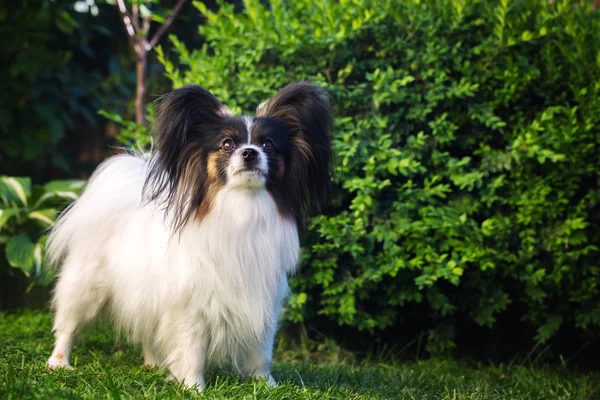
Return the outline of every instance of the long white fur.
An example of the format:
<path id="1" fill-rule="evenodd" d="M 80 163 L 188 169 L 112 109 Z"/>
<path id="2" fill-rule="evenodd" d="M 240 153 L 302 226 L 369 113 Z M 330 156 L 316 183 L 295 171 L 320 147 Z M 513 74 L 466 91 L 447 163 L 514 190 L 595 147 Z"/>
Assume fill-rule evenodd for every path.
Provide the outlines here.
<path id="1" fill-rule="evenodd" d="M 257 185 L 254 177 L 247 177 L 253 184 L 243 185 L 243 177 L 234 177 L 216 196 L 213 209 L 201 222 L 191 219 L 179 234 L 170 232 L 168 212 L 155 203 L 142 201 L 142 189 L 151 159 L 134 155 L 118 155 L 99 166 L 81 197 L 60 219 L 50 235 L 48 249 L 50 260 L 55 263 L 62 262 L 53 302 L 56 313 L 54 328 L 56 344 L 47 366 L 52 368 L 69 367 L 69 356 L 74 335 L 84 326 L 93 321 L 101 310 L 107 310 L 119 330 L 125 332 L 131 340 L 142 344 L 145 363 L 169 369 L 174 378 L 201 390 L 204 385 L 203 370 L 207 362 L 230 362 L 245 376 L 264 376 L 274 383 L 270 374 L 273 340 L 281 307 L 288 292 L 287 276 L 298 265 L 299 243 L 296 222 L 281 217 L 273 200 L 263 185 Z"/>

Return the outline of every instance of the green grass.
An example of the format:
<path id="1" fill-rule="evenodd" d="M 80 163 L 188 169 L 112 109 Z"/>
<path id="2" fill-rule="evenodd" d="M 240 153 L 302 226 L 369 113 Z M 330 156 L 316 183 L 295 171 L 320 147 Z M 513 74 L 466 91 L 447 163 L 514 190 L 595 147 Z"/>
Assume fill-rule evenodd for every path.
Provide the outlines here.
<path id="1" fill-rule="evenodd" d="M 436 360 L 406 362 L 354 361 L 343 352 L 323 351 L 310 355 L 302 352 L 278 349 L 273 374 L 280 384 L 277 388 L 270 388 L 260 381 L 242 379 L 222 371 L 212 371 L 207 374 L 207 387 L 202 394 L 197 394 L 175 383 L 165 381 L 165 373 L 141 367 L 142 359 L 137 348 L 116 341 L 109 328 L 101 326 L 86 331 L 76 343 L 72 360 L 75 370 L 49 372 L 44 365 L 53 344 L 50 331 L 51 314 L 27 311 L 16 314 L 0 314 L 0 399 L 59 398 L 152 398 L 269 399 L 519 399 L 591 399 L 600 397 L 600 373 L 573 373 L 564 368 L 557 369 L 519 365 L 474 365 L 452 361 Z"/>

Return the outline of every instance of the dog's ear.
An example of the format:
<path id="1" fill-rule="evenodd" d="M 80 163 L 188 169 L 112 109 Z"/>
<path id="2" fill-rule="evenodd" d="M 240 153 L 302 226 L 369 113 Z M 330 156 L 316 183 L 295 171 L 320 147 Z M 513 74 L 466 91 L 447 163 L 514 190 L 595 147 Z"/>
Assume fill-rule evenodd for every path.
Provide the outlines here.
<path id="1" fill-rule="evenodd" d="M 292 145 L 291 158 L 286 179 L 286 187 L 292 189 L 290 195 L 295 197 L 299 203 L 299 217 L 304 217 L 315 212 L 323 212 L 329 195 L 332 149 L 329 135 L 333 124 L 333 112 L 331 104 L 331 98 L 327 92 L 315 85 L 308 82 L 295 82 L 286 86 L 257 110 L 257 116 L 275 119 L 287 127 Z"/>
<path id="2" fill-rule="evenodd" d="M 202 134 L 204 130 L 209 129 L 216 124 L 224 117 L 231 115 L 231 111 L 226 107 L 209 91 L 197 85 L 189 85 L 178 89 L 165 95 L 160 98 L 153 127 L 154 146 L 159 153 L 178 157 L 183 147 L 191 140 Z"/>
<path id="3" fill-rule="evenodd" d="M 208 189 L 204 175 L 205 163 L 202 159 L 202 136 L 215 129 L 225 117 L 232 116 L 231 111 L 206 89 L 195 85 L 189 85 L 173 91 L 161 97 L 158 104 L 152 129 L 153 151 L 149 172 L 144 187 L 144 199 L 149 200 L 157 200 L 172 212 L 174 229 L 180 229 L 193 213 L 192 207 L 200 205 Z"/>

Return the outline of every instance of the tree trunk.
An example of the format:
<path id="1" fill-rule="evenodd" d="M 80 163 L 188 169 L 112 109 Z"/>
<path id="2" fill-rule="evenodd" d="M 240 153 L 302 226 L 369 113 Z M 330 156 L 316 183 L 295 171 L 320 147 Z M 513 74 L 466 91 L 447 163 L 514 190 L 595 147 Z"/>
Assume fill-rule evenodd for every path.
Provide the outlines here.
<path id="1" fill-rule="evenodd" d="M 146 88 L 145 83 L 146 78 L 147 60 L 147 52 L 144 48 L 140 50 L 144 53 L 136 56 L 136 69 L 137 75 L 136 98 L 135 103 L 136 123 L 143 126 L 146 126 L 145 103 Z"/>
<path id="2" fill-rule="evenodd" d="M 136 69 L 137 77 L 135 107 L 136 123 L 142 126 L 146 127 L 145 103 L 146 89 L 145 83 L 147 71 L 148 52 L 157 45 L 160 39 L 169 28 L 171 26 L 186 0 L 178 0 L 172 11 L 158 30 L 150 40 L 148 35 L 152 19 L 152 14 L 143 16 L 142 21 L 142 25 L 140 25 L 140 16 L 139 1 L 132 3 L 132 12 L 128 12 L 126 4 L 124 0 L 117 0 L 115 4 L 121 16 L 121 20 L 128 36 L 129 41 L 136 56 Z M 150 6 L 151 0 L 146 0 L 146 7 Z"/>

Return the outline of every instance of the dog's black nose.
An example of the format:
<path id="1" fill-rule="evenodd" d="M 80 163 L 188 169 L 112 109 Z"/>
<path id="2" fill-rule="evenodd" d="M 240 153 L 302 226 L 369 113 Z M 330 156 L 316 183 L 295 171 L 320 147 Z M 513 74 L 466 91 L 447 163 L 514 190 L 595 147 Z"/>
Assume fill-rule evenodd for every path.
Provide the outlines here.
<path id="1" fill-rule="evenodd" d="M 249 148 L 242 150 L 242 156 L 245 161 L 251 161 L 255 160 L 258 154 L 258 153 L 255 149 Z"/>

